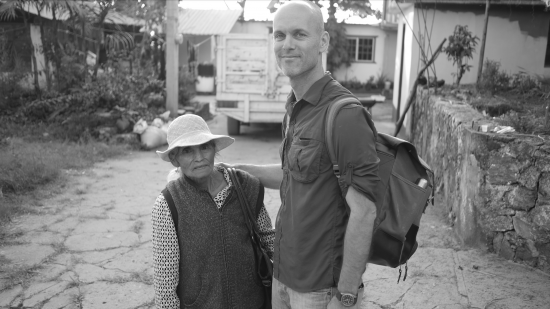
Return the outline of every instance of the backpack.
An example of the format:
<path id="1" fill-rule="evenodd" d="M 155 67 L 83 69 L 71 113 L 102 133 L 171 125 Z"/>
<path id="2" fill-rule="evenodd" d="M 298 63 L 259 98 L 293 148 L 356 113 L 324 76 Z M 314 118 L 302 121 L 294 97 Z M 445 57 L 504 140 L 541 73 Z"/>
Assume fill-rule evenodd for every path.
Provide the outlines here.
<path id="1" fill-rule="evenodd" d="M 407 141 L 382 133 L 377 134 L 376 149 L 379 160 L 379 175 L 380 181 L 376 189 L 376 208 L 382 211 L 379 217 L 381 221 L 375 228 L 372 239 L 371 252 L 368 263 L 391 267 L 400 267 L 398 283 L 401 277 L 401 265 L 405 263 L 405 274 L 403 280 L 407 277 L 407 261 L 415 252 L 418 246 L 416 239 L 421 217 L 430 201 L 433 206 L 433 173 L 431 169 L 418 155 L 415 147 Z M 329 106 L 325 122 L 325 140 L 336 178 L 340 178 L 340 173 L 332 141 L 333 125 L 336 115 L 343 106 L 353 104 L 360 104 L 357 98 L 350 96 L 345 96 Z M 374 123 L 368 116 L 369 125 L 375 133 Z"/>

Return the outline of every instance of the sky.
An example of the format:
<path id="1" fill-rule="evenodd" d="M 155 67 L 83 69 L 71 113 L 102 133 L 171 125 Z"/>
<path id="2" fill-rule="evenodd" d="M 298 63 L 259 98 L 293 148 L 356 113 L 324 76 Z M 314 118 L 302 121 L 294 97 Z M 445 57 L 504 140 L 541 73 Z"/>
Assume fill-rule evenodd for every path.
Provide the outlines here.
<path id="1" fill-rule="evenodd" d="M 236 10 L 241 8 L 236 0 L 182 0 L 179 5 L 181 8 L 198 9 L 210 9 L 223 10 L 232 9 Z M 269 0 L 246 0 L 244 19 L 248 20 L 252 19 L 257 20 L 272 20 L 274 14 L 270 13 L 267 7 L 270 2 Z M 363 19 L 358 16 L 353 16 L 349 13 L 337 11 L 336 17 L 339 22 L 345 19 L 346 23 L 359 24 L 375 24 L 381 22 L 372 16 Z M 383 0 L 370 0 L 371 7 L 375 9 L 382 10 L 383 4 Z M 325 20 L 329 17 L 326 9 L 322 8 L 323 13 Z"/>

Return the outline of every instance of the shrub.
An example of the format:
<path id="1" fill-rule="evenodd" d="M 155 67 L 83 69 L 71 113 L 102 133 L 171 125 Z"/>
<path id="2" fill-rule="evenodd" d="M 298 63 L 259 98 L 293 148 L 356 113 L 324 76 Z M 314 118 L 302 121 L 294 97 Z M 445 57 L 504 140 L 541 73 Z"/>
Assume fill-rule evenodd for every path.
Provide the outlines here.
<path id="1" fill-rule="evenodd" d="M 510 83 L 511 87 L 516 93 L 524 95 L 532 93 L 533 90 L 540 88 L 541 83 L 534 77 L 523 71 L 513 74 L 510 79 Z"/>
<path id="2" fill-rule="evenodd" d="M 376 79 L 376 85 L 378 89 L 384 89 L 385 87 L 385 83 L 388 79 L 386 75 L 384 73 L 380 73 Z"/>
<path id="3" fill-rule="evenodd" d="M 481 92 L 488 92 L 493 96 L 496 92 L 508 90 L 510 81 L 510 76 L 504 72 L 500 70 L 500 62 L 487 59 L 484 63 L 484 66 L 478 87 Z"/>

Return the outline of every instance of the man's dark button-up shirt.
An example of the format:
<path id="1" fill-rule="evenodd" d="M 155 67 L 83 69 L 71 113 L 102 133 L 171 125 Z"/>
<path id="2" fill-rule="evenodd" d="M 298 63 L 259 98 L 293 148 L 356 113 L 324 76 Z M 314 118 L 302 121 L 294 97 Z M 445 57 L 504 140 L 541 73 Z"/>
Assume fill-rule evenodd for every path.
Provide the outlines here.
<path id="1" fill-rule="evenodd" d="M 344 237 L 349 215 L 349 208 L 345 203 L 340 186 L 334 173 L 325 142 L 324 129 L 327 106 L 342 96 L 351 93 L 331 78 L 330 73 L 326 75 L 313 84 L 300 101 L 296 102 L 294 94 L 290 94 L 287 103 L 287 114 L 283 123 L 283 141 L 280 148 L 283 172 L 283 179 L 280 189 L 282 205 L 277 217 L 274 262 L 274 277 L 289 287 L 300 292 L 308 292 L 337 285 L 342 264 Z M 341 173 L 345 196 L 347 187 L 352 186 L 375 203 L 375 189 L 379 181 L 378 172 L 378 159 L 375 146 L 376 132 L 370 119 L 370 114 L 360 105 L 345 106 L 338 114 L 333 125 L 334 129 L 333 141 Z"/>

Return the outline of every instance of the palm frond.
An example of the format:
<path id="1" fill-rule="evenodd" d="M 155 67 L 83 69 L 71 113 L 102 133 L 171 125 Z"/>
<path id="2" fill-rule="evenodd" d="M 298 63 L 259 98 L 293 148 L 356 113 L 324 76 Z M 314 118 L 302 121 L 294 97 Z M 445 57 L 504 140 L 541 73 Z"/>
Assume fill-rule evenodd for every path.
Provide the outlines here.
<path id="1" fill-rule="evenodd" d="M 112 33 L 105 36 L 105 45 L 108 50 L 129 50 L 135 46 L 133 37 L 130 33 L 118 31 Z"/>
<path id="2" fill-rule="evenodd" d="M 0 5 L 0 20 L 5 20 L 16 19 L 18 16 L 17 12 L 20 11 L 23 5 L 23 1 L 21 0 L 8 0 L 8 1 Z"/>

